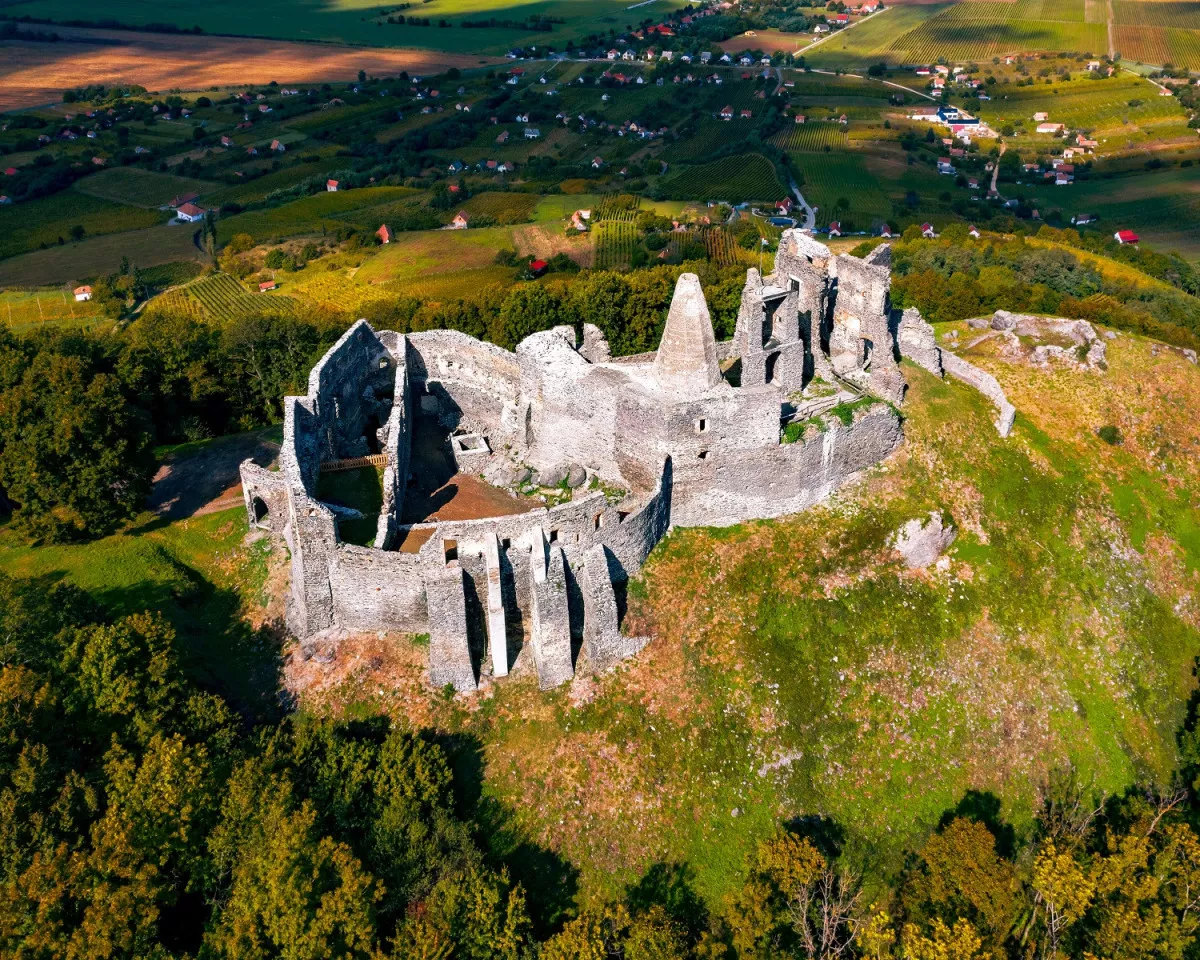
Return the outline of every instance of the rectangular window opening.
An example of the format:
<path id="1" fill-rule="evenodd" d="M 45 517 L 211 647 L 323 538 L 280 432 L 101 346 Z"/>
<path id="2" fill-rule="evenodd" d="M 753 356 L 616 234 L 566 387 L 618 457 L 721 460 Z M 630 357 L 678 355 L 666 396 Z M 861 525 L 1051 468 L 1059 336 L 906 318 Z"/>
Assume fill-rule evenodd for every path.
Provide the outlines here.
<path id="1" fill-rule="evenodd" d="M 709 451 L 705 450 L 701 450 L 698 454 L 698 459 L 703 460 L 707 460 L 709 455 Z"/>
<path id="2" fill-rule="evenodd" d="M 554 543 L 558 542 L 559 538 L 559 531 L 556 529 L 551 529 L 549 535 L 549 542 Z"/>
<path id="3" fill-rule="evenodd" d="M 458 559 L 458 547 L 457 540 L 451 539 L 444 539 L 443 543 L 444 549 L 445 563 L 449 563 Z"/>
<path id="4" fill-rule="evenodd" d="M 593 526 L 594 530 L 598 530 L 601 528 L 603 521 L 603 514 L 596 514 L 593 519 Z"/>

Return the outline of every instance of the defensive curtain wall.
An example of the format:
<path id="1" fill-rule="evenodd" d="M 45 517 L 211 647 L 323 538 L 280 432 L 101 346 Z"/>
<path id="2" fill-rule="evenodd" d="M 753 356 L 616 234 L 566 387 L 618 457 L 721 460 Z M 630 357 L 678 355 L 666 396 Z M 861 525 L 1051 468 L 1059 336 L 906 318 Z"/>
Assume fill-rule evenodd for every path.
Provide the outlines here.
<path id="1" fill-rule="evenodd" d="M 356 322 L 311 371 L 305 395 L 285 398 L 284 440 L 276 471 L 245 462 L 241 472 L 250 522 L 285 539 L 292 557 L 287 625 L 304 642 L 333 629 L 429 634 L 431 682 L 473 691 L 482 675 L 503 676 L 526 643 L 543 688 L 569 680 L 578 669 L 603 670 L 646 642 L 619 632 L 622 588 L 670 526 L 722 525 L 798 512 L 822 500 L 851 476 L 885 457 L 901 443 L 902 353 L 941 376 L 941 355 L 930 328 L 915 311 L 892 311 L 887 248 L 865 260 L 837 255 L 798 231 L 786 231 L 771 275 L 748 274 L 733 342 L 718 345 L 698 278 L 684 273 L 677 283 L 658 352 L 614 361 L 599 329 L 584 324 L 582 343 L 571 326 L 535 333 L 509 352 L 456 331 L 437 331 L 400 335 Z M 402 524 L 406 495 L 418 480 L 413 438 L 419 417 L 441 429 L 457 471 L 517 487 L 535 470 L 542 478 L 574 476 L 576 489 L 569 502 L 501 516 Z M 316 495 L 322 469 L 354 457 L 383 463 L 383 503 L 372 547 L 349 544 L 338 535 L 347 510 Z M 881 402 L 857 405 L 851 422 L 819 417 L 840 402 L 865 396 Z"/>

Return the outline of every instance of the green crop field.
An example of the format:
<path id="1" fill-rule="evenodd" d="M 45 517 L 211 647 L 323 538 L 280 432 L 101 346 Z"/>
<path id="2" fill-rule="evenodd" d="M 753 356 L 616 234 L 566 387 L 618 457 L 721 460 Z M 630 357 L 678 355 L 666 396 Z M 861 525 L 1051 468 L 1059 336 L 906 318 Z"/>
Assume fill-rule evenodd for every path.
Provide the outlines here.
<path id="1" fill-rule="evenodd" d="M 847 126 L 836 122 L 809 121 L 801 125 L 793 123 L 772 138 L 772 144 L 787 152 L 819 152 L 833 150 L 843 150 L 847 148 Z"/>
<path id="2" fill-rule="evenodd" d="M 19 286 L 38 286 L 81 281 L 115 272 L 125 258 L 138 267 L 146 268 L 179 261 L 196 261 L 204 256 L 192 241 L 196 229 L 181 225 L 162 225 L 133 231 L 86 238 L 80 242 L 51 247 L 0 260 L 0 285 Z"/>
<path id="3" fill-rule="evenodd" d="M 175 197 L 189 193 L 199 194 L 203 200 L 220 187 L 210 182 L 131 167 L 116 167 L 91 175 L 75 183 L 74 189 L 93 197 L 133 206 L 151 209 L 168 204 Z"/>
<path id="4" fill-rule="evenodd" d="M 1043 210 L 1062 209 L 1066 214 L 1091 213 L 1100 217 L 1100 225 L 1107 235 L 1136 223 L 1139 235 L 1162 251 L 1175 250 L 1190 260 L 1200 260 L 1200 234 L 1195 227 L 1200 221 L 1200 178 L 1193 168 L 1155 171 L 1152 175 L 1119 179 L 1095 179 L 1076 183 L 1067 189 L 1050 186 L 1014 187 L 1013 191 L 1033 198 Z"/>
<path id="5" fill-rule="evenodd" d="M 512 227 L 489 227 L 480 229 L 419 231 L 398 234 L 393 241 L 367 260 L 355 275 L 358 280 L 368 283 L 381 283 L 395 280 L 397 292 L 403 292 L 405 285 L 431 275 L 471 270 L 493 265 L 497 250 L 515 248 Z"/>
<path id="6" fill-rule="evenodd" d="M 460 208 L 472 216 L 489 218 L 498 225 L 507 225 L 527 222 L 532 219 L 539 200 L 538 195 L 529 193 L 491 192 L 482 192 L 471 196 Z"/>
<path id="7" fill-rule="evenodd" d="M 247 182 L 219 187 L 205 195 L 205 201 L 215 207 L 228 203 L 245 204 L 265 199 L 272 192 L 289 187 L 310 177 L 324 177 L 328 173 L 346 165 L 346 158 L 330 157 L 321 160 L 297 164 L 264 174 Z"/>
<path id="8" fill-rule="evenodd" d="M 219 323 L 248 316 L 264 314 L 285 315 L 294 313 L 298 304 L 293 297 L 271 293 L 252 293 L 233 277 L 227 274 L 215 274 L 164 295 L 151 303 L 155 306 L 177 308 L 190 315 Z"/>
<path id="9" fill-rule="evenodd" d="M 878 178 L 868 170 L 864 158 L 854 154 L 819 154 L 800 155 L 795 158 L 795 165 L 804 177 L 803 192 L 809 203 L 817 207 L 817 223 L 823 226 L 832 220 L 854 223 L 855 229 L 866 229 L 892 216 L 892 204 L 880 186 Z M 848 205 L 840 204 L 843 199 Z"/>
<path id="10" fill-rule="evenodd" d="M 786 190 L 779 180 L 773 164 L 760 154 L 727 157 L 707 164 L 679 168 L 660 185 L 664 192 L 673 198 L 692 200 L 722 200 L 735 203 L 746 201 L 774 201 L 786 197 Z"/>
<path id="11" fill-rule="evenodd" d="M 560 47 L 586 35 L 622 27 L 635 16 L 626 12 L 626 0 L 549 0 L 530 8 L 512 6 L 512 0 L 427 0 L 415 15 L 434 21 L 447 20 L 449 27 L 388 24 L 386 15 L 397 8 L 382 7 L 373 0 L 332 0 L 328 2 L 271 0 L 250 4 L 228 0 L 218 0 L 202 5 L 183 3 L 167 6 L 147 0 L 112 0 L 100 10 L 84 0 L 18 0 L 5 4 L 5 14 L 14 17 L 28 15 L 60 21 L 92 21 L 103 18 L 130 24 L 172 23 L 187 30 L 198 24 L 208 33 L 383 46 L 418 47 L 464 53 L 501 54 L 514 45 L 551 42 Z M 486 20 L 523 21 L 532 14 L 558 21 L 550 32 L 506 27 L 464 28 L 461 22 Z M 654 14 L 685 5 L 677 0 L 658 0 Z"/>
<path id="12" fill-rule="evenodd" d="M 0 207 L 0 259 L 44 247 L 72 241 L 70 230 L 74 225 L 83 227 L 87 236 L 115 233 L 152 226 L 168 219 L 169 214 L 116 203 L 69 189 L 53 195 L 18 204 Z"/>
<path id="13" fill-rule="evenodd" d="M 76 302 L 71 291 L 66 289 L 57 290 L 0 291 L 0 323 L 9 329 L 18 331 L 40 327 L 46 324 L 82 324 L 104 320 L 104 315 L 94 301 Z"/>
<path id="14" fill-rule="evenodd" d="M 335 228 L 342 218 L 366 209 L 413 196 L 416 191 L 406 187 L 373 187 L 329 193 L 320 193 L 276 207 L 245 212 L 222 220 L 222 233 L 227 237 L 241 233 L 249 234 L 256 242 L 281 239 L 286 237 L 325 232 Z"/>

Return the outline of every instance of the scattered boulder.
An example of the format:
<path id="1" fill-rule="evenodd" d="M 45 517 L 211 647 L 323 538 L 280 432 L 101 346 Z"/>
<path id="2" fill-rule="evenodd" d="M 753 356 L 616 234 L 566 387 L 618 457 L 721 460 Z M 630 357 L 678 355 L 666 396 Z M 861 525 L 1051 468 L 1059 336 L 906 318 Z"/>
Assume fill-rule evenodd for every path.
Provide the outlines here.
<path id="1" fill-rule="evenodd" d="M 1182 350 L 1183 355 L 1188 361 L 1194 365 L 1198 363 L 1197 351 L 1186 348 Z"/>
<path id="2" fill-rule="evenodd" d="M 1021 315 L 1015 314 L 1005 310 L 998 309 L 994 313 L 990 325 L 993 330 L 1002 331 L 1013 329 L 1021 318 Z"/>
<path id="3" fill-rule="evenodd" d="M 967 319 L 967 324 L 969 328 L 979 330 L 986 329 L 990 326 L 989 322 L 986 318 L 978 317 Z"/>
<path id="4" fill-rule="evenodd" d="M 568 466 L 559 464 L 537 473 L 537 482 L 538 486 L 546 488 L 552 488 L 561 486 L 567 479 L 569 470 Z"/>
<path id="5" fill-rule="evenodd" d="M 576 464 L 572 464 L 567 471 L 566 480 L 567 486 L 573 490 L 583 485 L 587 479 L 587 472 L 584 468 Z"/>
<path id="6" fill-rule="evenodd" d="M 893 535 L 891 546 L 904 557 L 906 566 L 910 569 L 923 569 L 935 563 L 943 552 L 952 544 L 956 536 L 955 528 L 951 525 L 943 525 L 941 512 L 933 510 L 926 518 L 915 518 L 907 522 Z"/>

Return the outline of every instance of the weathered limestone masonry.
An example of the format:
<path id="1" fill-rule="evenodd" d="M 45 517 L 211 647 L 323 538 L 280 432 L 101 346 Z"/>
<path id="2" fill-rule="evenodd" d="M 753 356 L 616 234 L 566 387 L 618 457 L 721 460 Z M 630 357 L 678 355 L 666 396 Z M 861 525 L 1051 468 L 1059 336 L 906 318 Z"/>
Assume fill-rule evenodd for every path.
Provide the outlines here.
<path id="1" fill-rule="evenodd" d="M 614 360 L 600 329 L 562 327 L 529 336 L 512 353 L 451 330 L 399 335 L 356 322 L 313 369 L 305 396 L 286 398 L 284 436 L 278 472 L 242 464 L 245 501 L 251 524 L 284 538 L 292 555 L 288 626 L 305 643 L 331 628 L 429 634 L 430 681 L 466 692 L 531 660 L 543 689 L 569 681 L 578 669 L 605 670 L 647 642 L 620 632 L 623 588 L 670 526 L 723 525 L 792 513 L 818 503 L 857 472 L 883 459 L 903 441 L 897 407 L 904 398 L 901 354 L 940 374 L 942 356 L 920 314 L 891 310 L 887 248 L 865 260 L 837 255 L 797 230 L 783 234 L 772 273 L 748 272 L 734 341 L 718 344 L 698 278 L 684 273 L 678 282 L 657 353 Z M 440 430 L 458 470 L 516 488 L 533 469 L 542 477 L 572 477 L 578 482 L 571 500 L 553 507 L 469 520 L 401 523 L 406 493 L 426 466 L 415 445 L 418 431 Z M 373 547 L 354 546 L 341 540 L 338 523 L 353 514 L 318 497 L 318 478 L 331 462 L 375 454 L 384 458 L 384 500 Z M 807 418 L 862 395 L 882 402 L 857 405 L 849 426 L 834 416 L 811 430 Z M 800 439 L 785 443 L 785 425 L 800 424 Z M 627 491 L 617 504 L 602 490 Z"/>

